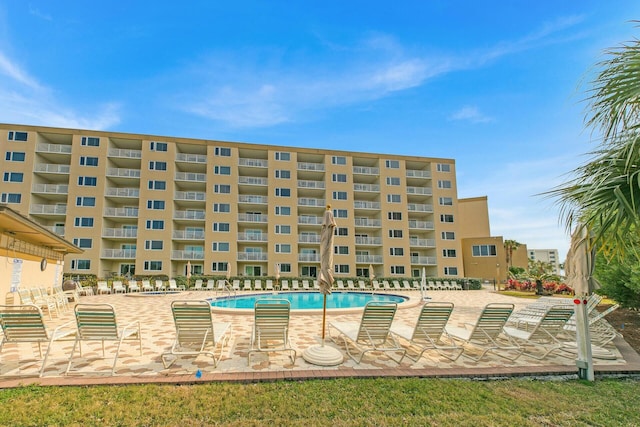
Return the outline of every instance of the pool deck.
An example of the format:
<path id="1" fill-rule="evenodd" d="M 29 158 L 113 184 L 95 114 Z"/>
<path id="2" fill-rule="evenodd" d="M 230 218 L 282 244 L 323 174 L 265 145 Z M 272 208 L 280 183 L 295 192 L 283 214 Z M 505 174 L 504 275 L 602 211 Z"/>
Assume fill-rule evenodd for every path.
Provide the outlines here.
<path id="1" fill-rule="evenodd" d="M 116 375 L 109 375 L 115 345 L 107 344 L 107 358 L 103 360 L 99 345 L 85 345 L 82 358 L 75 354 L 73 367 L 79 371 L 69 375 L 64 374 L 72 342 L 55 342 L 42 379 L 37 377 L 41 362 L 31 352 L 37 353 L 37 348 L 28 344 L 6 344 L 0 356 L 0 389 L 33 384 L 54 386 L 75 385 L 138 384 L 153 383 L 186 384 L 218 381 L 251 382 L 340 378 L 375 377 L 473 378 L 480 379 L 515 377 L 578 377 L 574 354 L 555 353 L 541 361 L 523 355 L 515 362 L 490 354 L 478 362 L 462 356 L 455 363 L 428 351 L 416 364 L 408 358 L 399 365 L 383 353 L 370 353 L 358 364 L 348 357 L 341 341 L 335 343 L 327 337 L 325 345 L 337 348 L 344 356 L 343 364 L 327 367 L 308 364 L 301 355 L 305 349 L 320 342 L 322 316 L 320 311 L 303 314 L 297 311 L 291 312 L 290 331 L 291 342 L 299 354 L 294 363 L 283 353 L 260 353 L 253 355 L 249 366 L 248 355 L 253 317 L 252 312 L 214 312 L 214 321 L 231 322 L 234 333 L 218 365 L 215 369 L 209 357 L 180 357 L 166 370 L 160 356 L 171 348 L 175 334 L 170 305 L 173 300 L 203 299 L 215 296 L 215 292 L 189 291 L 178 294 L 143 297 L 130 297 L 122 294 L 81 297 L 80 303 L 111 303 L 115 308 L 120 327 L 134 321 L 140 321 L 143 339 L 143 356 L 139 355 L 137 345 L 125 341 L 120 354 Z M 449 323 L 454 326 L 475 321 L 486 304 L 494 302 L 514 303 L 516 311 L 530 304 L 532 300 L 501 295 L 489 289 L 470 291 L 430 291 L 431 301 L 447 301 L 456 304 Z M 606 349 L 615 355 L 615 360 L 594 359 L 595 377 L 640 374 L 640 356 L 621 338 L 616 338 Z M 394 291 L 390 293 L 408 296 L 412 299 L 399 308 L 394 321 L 411 325 L 415 323 L 421 304 L 419 291 Z M 352 311 L 327 311 L 327 323 L 334 321 L 359 321 L 362 309 Z M 47 327 L 51 329 L 74 319 L 72 309 L 50 320 L 45 313 Z"/>

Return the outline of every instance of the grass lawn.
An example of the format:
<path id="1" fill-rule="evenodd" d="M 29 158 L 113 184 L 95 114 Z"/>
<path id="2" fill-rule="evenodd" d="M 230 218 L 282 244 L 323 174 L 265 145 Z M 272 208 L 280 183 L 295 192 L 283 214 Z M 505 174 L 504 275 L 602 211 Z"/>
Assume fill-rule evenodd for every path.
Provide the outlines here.
<path id="1" fill-rule="evenodd" d="M 213 383 L 183 386 L 162 385 L 79 387 L 27 387 L 0 391 L 0 426 L 129 426 L 191 426 L 214 425 L 237 426 L 274 426 L 283 425 L 306 426 L 394 426 L 401 425 L 424 426 L 640 426 L 640 381 L 628 379 L 600 380 L 593 383 L 578 381 L 541 381 L 522 379 L 497 381 L 444 380 L 411 378 L 407 379 L 356 379 L 293 381 L 251 384 Z"/>

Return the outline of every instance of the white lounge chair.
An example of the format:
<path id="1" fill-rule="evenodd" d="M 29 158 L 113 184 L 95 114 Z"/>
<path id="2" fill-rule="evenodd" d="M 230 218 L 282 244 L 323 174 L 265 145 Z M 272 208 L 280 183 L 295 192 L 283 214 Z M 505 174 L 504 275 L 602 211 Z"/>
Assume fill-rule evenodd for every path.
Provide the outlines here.
<path id="1" fill-rule="evenodd" d="M 185 290 L 185 286 L 183 285 L 178 286 L 175 280 L 174 279 L 170 279 L 168 282 L 168 290 L 171 291 L 183 291 Z M 202 283 L 201 281 L 201 285 L 202 287 Z"/>
<path id="2" fill-rule="evenodd" d="M 254 308 L 254 322 L 251 340 L 251 348 L 248 355 L 248 361 L 251 365 L 251 355 L 257 352 L 270 352 L 285 351 L 289 353 L 292 363 L 294 363 L 297 355 L 296 351 L 291 345 L 289 335 L 290 304 L 288 300 L 280 299 L 261 299 L 256 301 Z"/>
<path id="3" fill-rule="evenodd" d="M 136 280 L 129 280 L 128 283 L 128 288 L 130 293 L 139 292 L 141 291 L 141 289 Z"/>
<path id="4" fill-rule="evenodd" d="M 126 293 L 126 289 L 124 286 L 123 282 L 118 280 L 119 281 L 113 281 L 112 286 L 112 287 L 114 294 L 121 293 Z"/>
<path id="5" fill-rule="evenodd" d="M 103 294 L 111 294 L 111 288 L 109 288 L 107 281 L 97 281 L 97 292 L 96 292 L 98 295 Z"/>
<path id="6" fill-rule="evenodd" d="M 144 292 L 151 292 L 153 291 L 153 287 L 150 282 L 149 280 L 142 280 L 142 288 Z"/>

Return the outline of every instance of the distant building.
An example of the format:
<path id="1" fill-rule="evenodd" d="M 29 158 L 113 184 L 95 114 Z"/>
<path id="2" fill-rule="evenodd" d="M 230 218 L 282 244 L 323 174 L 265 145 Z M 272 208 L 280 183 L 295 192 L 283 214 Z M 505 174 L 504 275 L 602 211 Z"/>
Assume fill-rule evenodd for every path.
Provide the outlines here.
<path id="1" fill-rule="evenodd" d="M 556 249 L 529 249 L 528 252 L 528 256 L 530 260 L 539 261 L 549 263 L 553 266 L 555 274 L 561 274 L 559 259 L 558 250 Z"/>

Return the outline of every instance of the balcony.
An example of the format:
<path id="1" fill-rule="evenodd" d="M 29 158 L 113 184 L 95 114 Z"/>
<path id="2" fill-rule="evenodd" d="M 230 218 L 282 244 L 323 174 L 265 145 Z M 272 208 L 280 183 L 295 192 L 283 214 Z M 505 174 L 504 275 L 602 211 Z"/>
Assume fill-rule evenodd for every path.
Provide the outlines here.
<path id="1" fill-rule="evenodd" d="M 39 173 L 62 174 L 69 174 L 70 170 L 70 166 L 62 164 L 36 164 L 34 168 L 34 172 Z"/>
<path id="2" fill-rule="evenodd" d="M 435 243 L 435 239 L 423 239 L 410 237 L 409 242 L 410 246 L 415 247 L 432 248 L 436 247 Z"/>
<path id="3" fill-rule="evenodd" d="M 237 260 L 240 261 L 267 261 L 268 259 L 268 253 L 258 252 L 239 252 L 237 255 Z"/>
<path id="4" fill-rule="evenodd" d="M 355 218 L 355 226 L 358 227 L 377 227 L 377 228 L 381 227 L 381 220 L 375 219 L 359 218 Z"/>
<path id="5" fill-rule="evenodd" d="M 46 228 L 52 232 L 60 236 L 64 236 L 65 232 L 65 227 L 63 226 L 57 226 L 56 225 L 52 226 L 44 227 Z"/>
<path id="6" fill-rule="evenodd" d="M 430 179 L 431 177 L 431 173 L 430 171 L 418 170 L 411 170 L 407 169 L 406 172 L 406 177 L 409 178 L 419 178 Z"/>
<path id="7" fill-rule="evenodd" d="M 299 188 L 312 189 L 319 189 L 323 190 L 326 186 L 324 181 L 310 180 L 298 180 L 297 183 L 297 187 Z"/>
<path id="8" fill-rule="evenodd" d="M 178 240 L 205 240 L 205 234 L 204 230 L 174 230 L 172 234 L 172 238 Z"/>
<path id="9" fill-rule="evenodd" d="M 101 258 L 122 259 L 135 259 L 136 255 L 136 249 L 103 249 L 102 251 Z"/>
<path id="10" fill-rule="evenodd" d="M 140 192 L 139 188 L 128 188 L 108 187 L 105 192 L 105 197 L 113 197 L 134 198 L 139 198 Z"/>
<path id="11" fill-rule="evenodd" d="M 370 175 L 379 175 L 379 168 L 375 167 L 370 167 L 354 166 L 353 169 L 353 174 Z"/>
<path id="12" fill-rule="evenodd" d="M 411 265 L 423 265 L 432 266 L 437 265 L 437 262 L 436 257 L 420 256 L 412 256 L 410 257 L 411 261 Z"/>
<path id="13" fill-rule="evenodd" d="M 431 196 L 432 194 L 432 189 L 428 187 L 420 187 L 408 186 L 406 189 L 406 193 L 410 195 L 422 195 Z"/>
<path id="14" fill-rule="evenodd" d="M 206 155 L 200 154 L 178 153 L 176 153 L 176 161 L 179 162 L 193 163 L 204 164 L 206 163 L 207 159 Z"/>
<path id="15" fill-rule="evenodd" d="M 380 185 L 376 184 L 363 184 L 355 183 L 354 186 L 354 191 L 359 192 L 372 192 L 379 193 L 380 191 Z"/>
<path id="16" fill-rule="evenodd" d="M 206 193 L 204 192 L 196 192 L 176 191 L 174 194 L 174 200 L 191 201 L 205 201 L 206 199 Z"/>
<path id="17" fill-rule="evenodd" d="M 240 213 L 242 214 L 238 214 L 238 218 L 237 221 L 240 222 L 261 223 L 267 223 L 268 221 L 268 216 L 266 215 L 258 214 L 254 214 Z"/>
<path id="18" fill-rule="evenodd" d="M 372 264 L 382 264 L 383 262 L 383 256 L 381 255 L 356 255 L 356 263 L 365 264 L 367 263 Z"/>
<path id="19" fill-rule="evenodd" d="M 206 181 L 206 174 L 202 173 L 184 172 L 176 172 L 175 175 L 175 180 L 178 181 L 205 183 Z"/>
<path id="20" fill-rule="evenodd" d="M 110 148 L 108 151 L 108 156 L 111 157 L 123 158 L 134 159 L 141 159 L 142 155 L 141 150 L 126 149 Z"/>
<path id="21" fill-rule="evenodd" d="M 408 203 L 407 206 L 407 210 L 410 212 L 419 212 L 432 213 L 433 211 L 433 206 L 430 204 L 424 204 Z"/>
<path id="22" fill-rule="evenodd" d="M 268 160 L 264 159 L 241 158 L 240 158 L 238 160 L 238 165 L 241 166 L 256 167 L 263 168 L 267 168 L 268 166 Z"/>
<path id="23" fill-rule="evenodd" d="M 315 225 L 321 225 L 323 220 L 323 217 L 310 216 L 299 216 L 298 219 L 298 224 Z"/>
<path id="24" fill-rule="evenodd" d="M 297 202 L 299 206 L 321 207 L 325 209 L 325 199 L 309 198 L 298 198 Z"/>
<path id="25" fill-rule="evenodd" d="M 56 205 L 36 204 L 32 204 L 28 213 L 36 215 L 40 214 L 47 215 L 65 215 L 67 211 L 66 205 Z"/>
<path id="26" fill-rule="evenodd" d="M 238 233 L 237 237 L 238 241 L 247 242 L 267 242 L 268 240 L 268 234 L 266 233 Z"/>
<path id="27" fill-rule="evenodd" d="M 433 230 L 434 230 L 434 223 L 430 221 L 424 221 L 410 220 L 409 219 L 408 224 L 409 229 Z"/>
<path id="28" fill-rule="evenodd" d="M 240 176 L 238 179 L 238 183 L 241 185 L 246 185 L 267 186 L 268 184 L 268 178 L 258 177 Z"/>
<path id="29" fill-rule="evenodd" d="M 252 195 L 239 195 L 238 199 L 239 203 L 252 204 L 268 204 L 268 197 L 264 196 Z"/>
<path id="30" fill-rule="evenodd" d="M 137 228 L 133 229 L 129 228 L 104 228 L 102 234 L 103 238 L 137 238 L 138 232 Z"/>
<path id="31" fill-rule="evenodd" d="M 357 201 L 354 201 L 354 208 L 357 209 L 367 209 L 380 210 L 381 206 L 380 202 Z"/>
<path id="32" fill-rule="evenodd" d="M 176 260 L 204 260 L 204 251 L 182 250 L 171 250 L 171 259 Z"/>
<path id="33" fill-rule="evenodd" d="M 297 165 L 297 169 L 303 171 L 315 171 L 324 172 L 325 170 L 325 165 L 322 163 L 302 162 L 298 162 Z"/>
<path id="34" fill-rule="evenodd" d="M 382 245 L 382 238 L 380 237 L 367 237 L 356 236 L 355 241 L 357 245 L 365 245 L 378 246 Z"/>
<path id="35" fill-rule="evenodd" d="M 306 254 L 302 253 L 304 254 L 298 254 L 298 261 L 301 262 L 320 262 L 320 255 L 318 254 Z"/>
<path id="36" fill-rule="evenodd" d="M 320 235 L 318 234 L 302 234 L 298 235 L 298 243 L 306 243 L 319 244 L 320 242 Z"/>
<path id="37" fill-rule="evenodd" d="M 36 147 L 37 152 L 47 153 L 64 154 L 71 154 L 72 150 L 72 145 L 53 144 L 43 143 L 38 143 Z"/>
<path id="38" fill-rule="evenodd" d="M 141 173 L 139 169 L 115 168 L 107 168 L 106 176 L 116 178 L 130 178 L 139 179 Z"/>
<path id="39" fill-rule="evenodd" d="M 206 214 L 204 210 L 194 211 L 190 210 L 186 211 L 182 210 L 174 210 L 173 218 L 178 219 L 197 220 L 204 221 Z"/>
<path id="40" fill-rule="evenodd" d="M 32 193 L 55 194 L 64 195 L 68 194 L 68 185 L 64 184 L 33 184 Z"/>
<path id="41" fill-rule="evenodd" d="M 139 212 L 138 208 L 127 207 L 125 208 L 121 208 L 105 207 L 103 215 L 110 217 L 133 218 L 137 218 Z"/>

